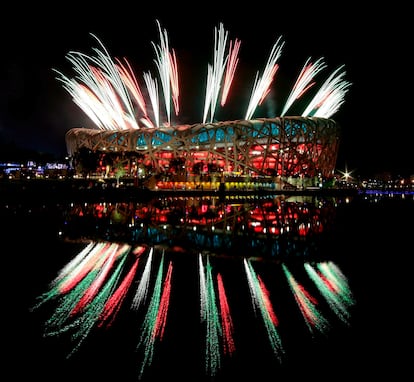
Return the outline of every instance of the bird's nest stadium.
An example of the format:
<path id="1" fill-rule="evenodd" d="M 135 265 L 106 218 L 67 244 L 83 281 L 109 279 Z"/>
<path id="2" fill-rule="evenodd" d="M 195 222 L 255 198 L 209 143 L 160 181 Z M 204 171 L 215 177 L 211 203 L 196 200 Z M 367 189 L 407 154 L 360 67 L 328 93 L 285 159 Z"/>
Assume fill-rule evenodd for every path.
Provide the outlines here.
<path id="1" fill-rule="evenodd" d="M 334 120 L 316 117 L 278 117 L 276 118 L 260 118 L 252 120 L 241 120 L 170 127 L 146 128 L 123 130 L 105 130 L 82 128 L 73 128 L 66 133 L 66 144 L 69 155 L 74 157 L 81 147 L 95 152 L 137 156 L 139 162 L 156 174 L 169 173 L 200 173 L 215 172 L 234 173 L 252 176 L 279 176 L 285 179 L 294 178 L 313 178 L 317 176 L 328 179 L 333 177 L 338 152 L 340 127 Z"/>

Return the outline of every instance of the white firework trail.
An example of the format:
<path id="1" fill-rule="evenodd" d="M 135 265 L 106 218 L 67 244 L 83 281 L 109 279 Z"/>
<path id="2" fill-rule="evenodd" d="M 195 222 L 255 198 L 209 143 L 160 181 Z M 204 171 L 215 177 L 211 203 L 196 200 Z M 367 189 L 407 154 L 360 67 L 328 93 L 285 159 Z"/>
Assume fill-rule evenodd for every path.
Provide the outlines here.
<path id="1" fill-rule="evenodd" d="M 136 125 L 134 109 L 133 105 L 131 101 L 130 95 L 121 75 L 118 65 L 115 64 L 111 57 L 109 53 L 103 44 L 96 36 L 92 34 L 99 43 L 102 49 L 101 51 L 97 48 L 93 48 L 97 55 L 97 57 L 90 56 L 90 58 L 95 65 L 102 70 L 111 84 L 119 98 L 121 102 L 122 107 L 120 113 L 121 115 L 123 111 L 126 115 L 125 119 L 135 123 L 135 126 L 124 125 L 124 129 L 132 127 L 138 128 L 138 125 Z M 124 109 L 124 108 L 126 109 L 126 114 Z"/>
<path id="2" fill-rule="evenodd" d="M 215 28 L 215 35 L 213 57 L 213 64 L 208 66 L 208 70 L 206 92 L 205 105 L 203 117 L 203 124 L 207 121 L 208 112 L 210 112 L 209 122 L 213 122 L 218 99 L 224 72 L 226 67 L 227 57 L 225 54 L 226 43 L 227 43 L 228 32 L 224 30 L 224 26 L 220 22 L 219 29 Z"/>
<path id="3" fill-rule="evenodd" d="M 158 83 L 156 79 L 152 77 L 150 72 L 144 72 L 143 77 L 147 88 L 151 103 L 154 115 L 155 125 L 156 127 L 160 126 L 160 106 L 159 102 Z M 149 124 L 148 128 L 149 127 L 154 127 L 154 125 Z"/>
<path id="4" fill-rule="evenodd" d="M 348 91 L 351 83 L 343 79 L 343 78 L 346 73 L 345 71 L 340 71 L 344 68 L 344 64 L 335 70 L 327 79 L 323 84 L 302 114 L 303 117 L 312 116 L 314 117 L 329 118 L 338 111 L 339 107 L 343 104 L 345 95 Z"/>
<path id="5" fill-rule="evenodd" d="M 105 261 L 99 271 L 95 279 L 87 289 L 82 297 L 72 311 L 72 314 L 78 313 L 80 311 L 91 302 L 98 292 L 112 270 L 117 258 L 121 253 L 125 253 L 129 250 L 129 246 L 125 244 L 124 246 L 117 245 L 111 252 L 106 255 Z"/>
<path id="6" fill-rule="evenodd" d="M 308 58 L 303 67 L 287 100 L 281 113 L 282 118 L 292 105 L 294 101 L 301 97 L 307 90 L 315 84 L 315 82 L 310 83 L 318 73 L 325 68 L 326 68 L 326 64 L 323 62 L 323 58 L 320 58 L 313 63 L 309 61 L 312 58 Z"/>
<path id="7" fill-rule="evenodd" d="M 232 355 L 236 349 L 233 336 L 234 330 L 233 320 L 230 313 L 230 308 L 228 302 L 228 300 L 220 272 L 217 275 L 217 285 L 219 302 L 220 306 L 221 318 L 222 331 L 223 343 L 223 350 L 224 354 Z"/>
<path id="8" fill-rule="evenodd" d="M 152 42 L 152 44 L 156 54 L 156 58 L 154 61 L 157 67 L 161 82 L 164 98 L 164 103 L 166 110 L 167 118 L 167 122 L 170 126 L 171 118 L 171 64 L 169 48 L 169 44 L 168 35 L 165 29 L 162 29 L 160 24 L 158 20 L 156 20 L 159 32 L 160 44 L 158 45 Z"/>
<path id="9" fill-rule="evenodd" d="M 93 48 L 94 55 L 71 51 L 66 56 L 76 75 L 71 79 L 58 70 L 53 70 L 58 74 L 57 78 L 76 103 L 100 130 L 110 130 L 138 129 L 142 126 L 149 127 L 171 126 L 171 105 L 173 105 L 177 117 L 180 110 L 179 100 L 180 92 L 177 60 L 174 50 L 170 49 L 168 35 L 157 20 L 160 44 L 152 43 L 155 53 L 155 62 L 159 76 L 154 80 L 149 72 L 143 74 L 153 112 L 148 111 L 146 102 L 131 66 L 127 60 L 112 59 L 107 50 L 99 39 L 91 34 L 99 42 L 99 48 Z M 214 32 L 213 64 L 208 64 L 204 106 L 202 122 L 214 123 L 216 110 L 221 90 L 220 106 L 224 106 L 227 100 L 232 82 L 239 62 L 238 55 L 241 43 L 238 39 L 230 41 L 228 53 L 226 51 L 228 33 L 221 22 Z M 330 118 L 344 102 L 344 97 L 348 91 L 351 83 L 343 79 L 345 73 L 342 65 L 331 74 L 302 113 L 302 117 L 312 117 Z M 279 66 L 278 62 L 284 45 L 280 36 L 272 48 L 262 75 L 257 72 L 244 119 L 250 120 L 269 93 Z M 326 66 L 322 58 L 312 63 L 309 58 L 304 65 L 284 106 L 280 116 L 284 116 L 291 107 L 293 103 L 314 85 L 313 79 Z M 161 121 L 160 101 L 161 91 L 163 95 L 163 104 L 167 116 L 166 121 Z"/>
<path id="10" fill-rule="evenodd" d="M 60 76 L 56 78 L 63 83 L 64 87 L 72 96 L 74 101 L 95 123 L 99 128 L 111 130 L 115 128 L 119 129 L 138 128 L 134 114 L 134 108 L 127 88 L 119 71 L 119 68 L 111 58 L 108 52 L 97 37 L 91 34 L 99 43 L 104 51 L 94 48 L 94 50 L 97 54 L 97 57 L 90 56 L 79 52 L 70 52 L 65 56 L 72 65 L 74 70 L 77 74 L 76 79 L 70 79 L 62 73 L 56 70 L 54 71 Z"/>
<path id="11" fill-rule="evenodd" d="M 256 77 L 248 107 L 245 117 L 246 120 L 250 120 L 252 117 L 258 105 L 260 105 L 269 92 L 270 90 L 270 86 L 272 83 L 279 66 L 277 62 L 281 55 L 282 49 L 284 45 L 284 41 L 281 41 L 281 37 L 279 37 L 276 42 L 273 46 L 264 70 L 263 75 L 259 78 L 259 72 L 257 72 Z"/>
<path id="12" fill-rule="evenodd" d="M 77 74 L 76 79 L 70 79 L 60 71 L 54 70 L 58 75 L 57 79 L 62 82 L 64 87 L 72 96 L 74 101 L 95 123 L 99 128 L 110 130 L 117 129 L 138 128 L 135 118 L 134 109 L 127 87 L 122 77 L 117 64 L 113 61 L 108 52 L 102 43 L 95 35 L 91 34 L 98 42 L 103 50 L 94 47 L 93 50 L 97 55 L 96 57 L 73 51 L 68 53 L 66 57 L 72 65 L 74 70 Z"/>
<path id="13" fill-rule="evenodd" d="M 129 62 L 125 59 L 124 59 L 126 66 L 119 60 L 117 60 L 118 64 L 117 67 L 123 82 L 124 82 L 128 89 L 131 94 L 140 108 L 144 115 L 144 118 L 147 119 L 148 118 L 147 113 L 147 109 L 145 99 L 142 93 L 132 68 Z"/>
<path id="14" fill-rule="evenodd" d="M 172 96 L 172 100 L 174 107 L 176 117 L 179 113 L 180 109 L 179 101 L 180 89 L 179 84 L 178 65 L 176 56 L 174 50 L 172 50 L 169 57 L 170 65 L 170 80 Z"/>
<path id="15" fill-rule="evenodd" d="M 224 106 L 227 100 L 231 85 L 233 81 L 235 73 L 239 60 L 238 56 L 240 48 L 241 43 L 237 38 L 234 42 L 230 41 L 229 53 L 228 55 L 226 69 L 226 73 L 224 79 L 222 95 L 220 106 Z"/>

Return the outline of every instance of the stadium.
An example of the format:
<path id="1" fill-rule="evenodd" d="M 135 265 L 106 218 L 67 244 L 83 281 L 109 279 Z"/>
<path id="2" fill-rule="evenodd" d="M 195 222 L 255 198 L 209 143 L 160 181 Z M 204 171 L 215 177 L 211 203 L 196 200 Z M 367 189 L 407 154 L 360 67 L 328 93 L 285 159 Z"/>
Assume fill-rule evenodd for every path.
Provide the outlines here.
<path id="1" fill-rule="evenodd" d="M 266 98 L 279 66 L 278 61 L 284 44 L 280 37 L 273 46 L 262 77 L 257 73 L 247 110 L 242 119 L 217 122 L 215 115 L 217 107 L 225 105 L 238 60 L 239 39 L 232 40 L 227 50 L 227 33 L 222 24 L 216 31 L 214 65 L 209 64 L 204 109 L 201 123 L 189 124 L 172 123 L 172 113 L 177 117 L 180 109 L 177 63 L 174 51 L 169 49 L 168 36 L 158 23 L 161 44 L 154 44 L 159 79 L 163 89 L 158 90 L 158 79 L 148 72 L 144 73 L 145 87 L 141 87 L 127 61 L 113 60 L 99 40 L 102 50 L 94 48 L 95 57 L 72 51 L 67 56 L 77 74 L 75 78 L 67 76 L 60 72 L 58 77 L 75 102 L 94 122 L 97 128 L 72 128 L 66 134 L 66 146 L 76 172 L 85 174 L 93 172 L 108 177 L 130 176 L 145 179 L 154 178 L 151 187 L 181 187 L 180 182 L 185 182 L 187 187 L 206 187 L 215 188 L 217 178 L 222 184 L 225 177 L 242 177 L 244 184 L 251 179 L 260 184 L 264 178 L 265 186 L 279 187 L 290 186 L 297 187 L 320 186 L 322 182 L 333 178 L 340 138 L 340 126 L 330 117 L 338 110 L 351 83 L 342 79 L 345 74 L 341 65 L 325 81 L 302 112 L 286 116 L 293 104 L 314 85 L 314 77 L 326 66 L 322 58 L 311 62 L 310 56 L 302 69 L 279 115 L 262 118 L 254 117 L 256 110 Z M 159 103 L 161 93 L 164 97 L 164 103 Z M 205 181 L 213 181 L 214 185 L 206 185 Z M 152 108 L 146 107 L 150 99 Z"/>
<path id="2" fill-rule="evenodd" d="M 295 184 L 295 179 L 313 179 L 318 176 L 327 179 L 333 177 L 339 144 L 339 127 L 333 119 L 305 117 L 278 117 L 278 118 L 230 121 L 206 124 L 185 125 L 168 128 L 164 127 L 109 131 L 81 128 L 72 129 L 66 133 L 66 142 L 69 155 L 75 157 L 82 147 L 102 155 L 115 154 L 133 159 L 127 162 L 127 172 L 139 167 L 152 174 L 161 174 L 170 176 L 209 175 L 217 173 L 253 177 L 278 177 L 289 180 L 289 184 Z"/>

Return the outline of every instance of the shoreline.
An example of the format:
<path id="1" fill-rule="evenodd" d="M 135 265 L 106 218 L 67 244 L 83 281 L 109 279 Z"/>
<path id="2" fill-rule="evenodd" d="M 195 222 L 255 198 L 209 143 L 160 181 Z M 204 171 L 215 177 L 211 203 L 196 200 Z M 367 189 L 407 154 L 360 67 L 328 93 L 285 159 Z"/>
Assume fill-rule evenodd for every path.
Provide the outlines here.
<path id="1" fill-rule="evenodd" d="M 208 196 L 212 196 L 224 198 L 229 197 L 249 197 L 282 196 L 325 196 L 329 197 L 342 196 L 355 196 L 360 192 L 355 188 L 328 188 L 306 189 L 287 189 L 281 190 L 261 188 L 256 190 L 194 189 L 160 189 L 154 190 L 131 185 L 118 187 L 112 186 L 105 186 L 85 180 L 46 180 L 4 180 L 0 182 L 0 196 L 3 202 L 12 201 L 28 202 L 37 201 L 49 202 L 70 201 L 123 201 L 146 200 L 159 197 L 184 196 L 199 197 Z"/>

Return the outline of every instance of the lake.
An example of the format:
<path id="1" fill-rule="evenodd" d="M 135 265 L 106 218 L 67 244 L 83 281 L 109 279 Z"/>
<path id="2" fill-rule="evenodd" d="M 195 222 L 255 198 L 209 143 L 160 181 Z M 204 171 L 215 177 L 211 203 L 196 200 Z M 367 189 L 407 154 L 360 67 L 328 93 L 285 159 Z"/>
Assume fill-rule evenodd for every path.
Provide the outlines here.
<path id="1" fill-rule="evenodd" d="M 408 351 L 412 333 L 409 309 L 412 294 L 410 260 L 413 233 L 414 197 L 410 193 L 337 196 L 232 195 L 224 198 L 209 195 L 164 197 L 141 201 L 111 202 L 52 201 L 3 203 L 0 210 L 3 222 L 2 234 L 4 267 L 4 310 L 6 342 L 6 366 L 11 378 L 50 381 L 57 379 L 147 381 L 163 378 L 214 381 L 253 378 L 257 380 L 296 380 L 300 378 L 323 380 L 361 378 L 375 379 L 389 374 L 396 380 L 404 378 L 411 362 Z"/>

